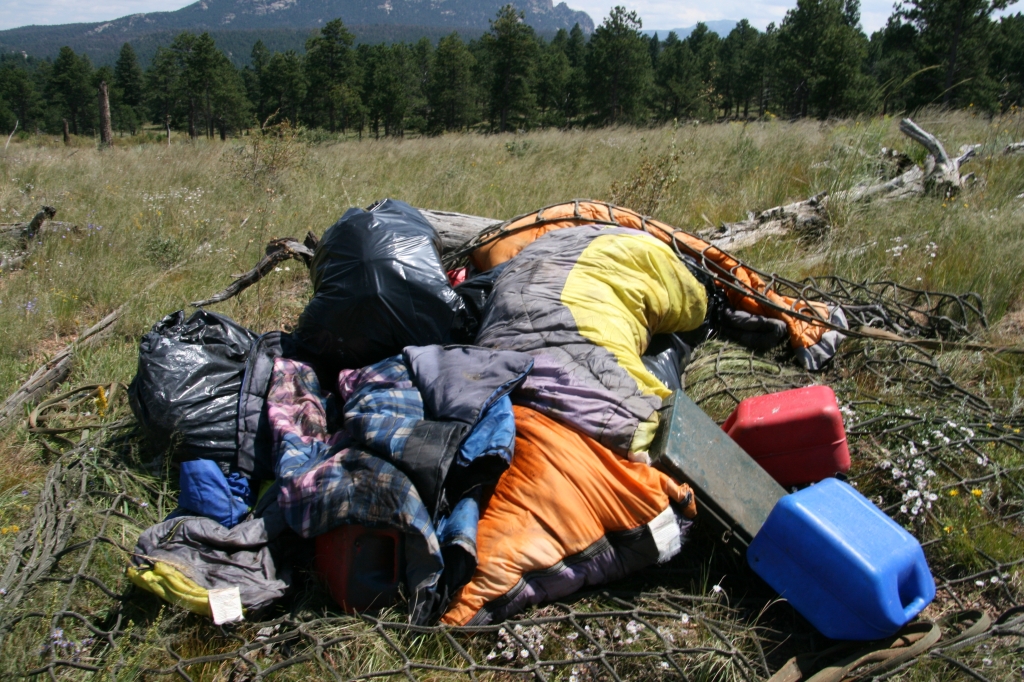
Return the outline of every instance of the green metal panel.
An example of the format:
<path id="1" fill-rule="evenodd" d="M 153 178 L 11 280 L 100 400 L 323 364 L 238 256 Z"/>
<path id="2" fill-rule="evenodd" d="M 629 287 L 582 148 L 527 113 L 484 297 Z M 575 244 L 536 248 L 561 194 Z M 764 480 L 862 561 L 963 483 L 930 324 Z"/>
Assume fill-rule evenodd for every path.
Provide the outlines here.
<path id="1" fill-rule="evenodd" d="M 682 392 L 677 392 L 665 402 L 660 414 L 661 424 L 650 452 L 655 466 L 679 481 L 687 483 L 693 488 L 698 504 L 698 517 L 722 527 L 722 539 L 738 551 L 745 550 L 764 522 L 777 501 L 788 493 L 744 451 L 704 412 Z"/>

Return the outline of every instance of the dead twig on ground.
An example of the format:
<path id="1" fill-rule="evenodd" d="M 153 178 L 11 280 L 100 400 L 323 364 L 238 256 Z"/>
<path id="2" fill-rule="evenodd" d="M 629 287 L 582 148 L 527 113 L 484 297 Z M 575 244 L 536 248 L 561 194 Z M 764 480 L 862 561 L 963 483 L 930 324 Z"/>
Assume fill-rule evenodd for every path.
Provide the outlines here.
<path id="1" fill-rule="evenodd" d="M 239 294 L 249 287 L 258 282 L 282 262 L 289 259 L 302 260 L 308 268 L 312 259 L 317 239 L 312 233 L 308 233 L 304 243 L 299 243 L 295 238 L 281 238 L 272 240 L 266 247 L 265 255 L 254 268 L 239 277 L 225 289 L 209 298 L 189 303 L 195 307 L 203 307 L 225 301 Z"/>

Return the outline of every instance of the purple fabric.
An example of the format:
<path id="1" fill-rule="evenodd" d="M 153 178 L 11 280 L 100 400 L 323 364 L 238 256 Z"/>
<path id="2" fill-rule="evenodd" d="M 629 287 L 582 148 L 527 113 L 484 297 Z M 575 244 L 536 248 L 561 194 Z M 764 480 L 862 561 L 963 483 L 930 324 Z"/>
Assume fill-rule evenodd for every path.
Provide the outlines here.
<path id="1" fill-rule="evenodd" d="M 524 382 L 513 395 L 514 402 L 536 410 L 591 437 L 616 451 L 627 452 L 638 423 L 649 419 L 660 406 L 661 400 L 656 396 L 636 396 L 624 397 L 597 384 L 577 379 L 570 374 L 570 365 L 554 356 L 552 351 L 533 351 L 534 367 Z"/>
<path id="2" fill-rule="evenodd" d="M 482 625 L 494 622 L 500 622 L 528 607 L 555 600 L 572 594 L 584 588 L 604 584 L 625 577 L 630 571 L 614 547 L 608 545 L 605 549 L 582 561 L 562 566 L 560 570 L 529 576 L 510 592 L 519 592 L 508 601 L 499 605 L 492 602 L 480 610 L 467 625 Z"/>

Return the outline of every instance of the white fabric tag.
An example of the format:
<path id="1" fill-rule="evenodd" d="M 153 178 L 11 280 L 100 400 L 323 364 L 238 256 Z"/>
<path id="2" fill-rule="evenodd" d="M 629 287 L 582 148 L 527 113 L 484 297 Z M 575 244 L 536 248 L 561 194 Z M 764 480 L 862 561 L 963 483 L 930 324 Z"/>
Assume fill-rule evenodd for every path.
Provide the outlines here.
<path id="1" fill-rule="evenodd" d="M 653 520 L 648 524 L 659 552 L 658 563 L 664 563 L 680 552 L 682 543 L 680 530 L 676 516 L 671 506 L 669 506 Z"/>
<path id="2" fill-rule="evenodd" d="M 232 587 L 223 589 L 208 590 L 208 599 L 214 624 L 219 625 L 244 620 L 239 588 Z"/>

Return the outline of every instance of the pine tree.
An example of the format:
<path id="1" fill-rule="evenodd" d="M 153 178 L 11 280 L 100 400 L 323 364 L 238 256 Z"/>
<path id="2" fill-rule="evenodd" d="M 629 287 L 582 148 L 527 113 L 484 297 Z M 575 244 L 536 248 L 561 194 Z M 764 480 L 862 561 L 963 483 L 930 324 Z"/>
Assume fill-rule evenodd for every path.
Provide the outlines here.
<path id="1" fill-rule="evenodd" d="M 121 49 L 114 70 L 114 84 L 120 89 L 124 103 L 132 107 L 140 107 L 143 103 L 144 76 L 133 48 L 129 43 L 125 43 Z"/>
<path id="2" fill-rule="evenodd" d="M 307 67 L 304 71 L 302 59 L 293 49 L 283 53 L 276 52 L 272 55 L 263 70 L 262 84 L 268 99 L 268 116 L 276 111 L 277 121 L 288 120 L 295 126 L 299 123 L 303 102 L 307 100 L 312 103 L 331 101 L 319 98 L 307 90 L 306 74 L 310 72 Z M 313 114 L 312 119 L 314 123 L 331 122 L 326 116 Z M 321 110 L 318 114 L 326 113 Z"/>
<path id="3" fill-rule="evenodd" d="M 725 97 L 727 110 L 734 110 L 738 116 L 742 110 L 743 118 L 748 116 L 751 103 L 759 96 L 761 75 L 755 53 L 761 33 L 744 19 L 740 21 L 723 41 L 721 47 L 721 91 Z"/>
<path id="4" fill-rule="evenodd" d="M 535 65 L 537 60 L 538 46 L 533 30 L 525 21 L 524 13 L 515 9 L 513 5 L 506 5 L 499 10 L 496 20 L 491 21 L 490 31 L 482 37 L 482 43 L 487 54 L 490 69 L 489 106 L 492 129 L 495 125 L 500 132 L 508 131 L 512 120 L 524 125 L 534 107 L 534 94 L 532 86 Z"/>
<path id="5" fill-rule="evenodd" d="M 364 87 L 364 97 L 371 128 L 379 139 L 381 126 L 385 136 L 404 136 L 405 120 L 409 107 L 410 59 L 408 53 L 408 47 L 402 44 L 390 45 L 379 44 L 371 46 L 361 53 L 363 59 Z"/>
<path id="6" fill-rule="evenodd" d="M 965 106 L 976 103 L 987 108 L 996 106 L 997 86 L 988 76 L 990 42 L 994 37 L 994 25 L 990 18 L 993 13 L 1014 4 L 1017 0 L 904 0 L 897 13 L 900 18 L 914 25 L 918 32 L 918 58 L 924 66 L 940 66 L 939 70 L 920 80 L 922 101 L 940 101 L 944 104 Z"/>
<path id="7" fill-rule="evenodd" d="M 1019 13 L 1012 16 L 1003 17 L 999 23 L 993 47 L 992 74 L 999 87 L 999 97 L 1000 107 L 1004 111 L 1013 105 L 1019 107 L 1024 106 L 1024 15 Z"/>
<path id="8" fill-rule="evenodd" d="M 241 73 L 234 66 L 223 52 L 218 51 L 215 66 L 215 82 L 211 97 L 211 124 L 219 133 L 221 140 L 225 140 L 229 132 L 239 131 L 247 126 L 251 115 L 251 104 L 247 97 Z"/>
<path id="9" fill-rule="evenodd" d="M 427 92 L 430 108 L 430 128 L 433 132 L 461 130 L 469 125 L 472 115 L 471 110 L 473 99 L 473 71 L 476 61 L 466 45 L 457 33 L 453 33 L 441 39 L 436 49 Z"/>
<path id="10" fill-rule="evenodd" d="M 250 55 L 250 64 L 244 68 L 242 76 L 247 96 L 257 120 L 261 126 L 274 111 L 272 99 L 266 80 L 266 69 L 272 56 L 270 51 L 260 39 L 253 45 Z"/>
<path id="11" fill-rule="evenodd" d="M 151 120 L 165 128 L 169 137 L 181 99 L 181 88 L 179 84 L 181 72 L 176 54 L 167 48 L 159 47 L 149 69 L 145 72 L 146 98 Z"/>
<path id="12" fill-rule="evenodd" d="M 346 119 L 348 106 L 351 102 L 353 85 L 355 80 L 353 46 L 354 38 L 339 18 L 326 23 L 319 33 L 308 40 L 306 46 L 305 68 L 309 86 L 310 110 L 313 121 L 326 120 L 329 131 L 335 132 L 340 122 Z"/>
<path id="13" fill-rule="evenodd" d="M 10 131 L 17 125 L 20 130 L 32 130 L 42 123 L 40 107 L 40 97 L 34 81 L 27 68 L 13 59 L 1 59 L 0 64 L 0 130 Z"/>
<path id="14" fill-rule="evenodd" d="M 115 125 L 121 131 L 127 130 L 134 136 L 142 116 L 142 108 L 144 101 L 144 75 L 133 49 L 129 43 L 124 43 L 120 51 L 113 73 L 112 90 L 113 94 L 111 103 Z"/>
<path id="15" fill-rule="evenodd" d="M 563 127 L 571 125 L 574 119 L 582 113 L 586 105 L 586 73 L 585 69 L 586 49 L 586 39 L 578 23 L 569 32 L 560 29 L 552 41 L 551 47 L 562 51 L 566 57 L 569 67 L 568 79 L 564 86 L 564 92 L 561 100 L 560 115 Z"/>
<path id="16" fill-rule="evenodd" d="M 870 39 L 868 57 L 869 72 L 877 85 L 881 104 L 881 114 L 887 114 L 912 108 L 918 101 L 915 95 L 915 80 L 925 74 L 918 59 L 918 33 L 913 25 L 902 21 L 896 15 L 890 16 L 885 27 L 873 33 Z"/>
<path id="17" fill-rule="evenodd" d="M 622 6 L 616 6 L 595 31 L 588 46 L 586 67 L 589 95 L 600 120 L 613 124 L 625 122 L 641 122 L 645 119 L 647 110 L 646 99 L 652 79 L 652 70 L 649 50 L 641 33 L 642 21 L 635 11 L 628 11 Z"/>
<path id="18" fill-rule="evenodd" d="M 540 110 L 540 120 L 543 125 L 568 125 L 568 119 L 565 115 L 568 90 L 573 74 L 573 70 L 565 53 L 558 45 L 553 43 L 542 48 L 538 63 L 535 89 L 536 89 L 537 104 Z"/>
<path id="19" fill-rule="evenodd" d="M 720 59 L 720 53 L 722 41 L 717 34 L 709 30 L 706 24 L 699 22 L 691 33 L 684 41 L 692 53 L 700 82 L 700 90 L 698 98 L 700 117 L 705 118 L 712 118 L 716 116 L 721 104 L 722 96 L 716 86 L 719 82 L 721 70 Z"/>
<path id="20" fill-rule="evenodd" d="M 714 113 L 706 97 L 709 85 L 702 81 L 696 58 L 687 42 L 679 40 L 677 34 L 671 31 L 662 45 L 658 69 L 655 75 L 656 100 L 659 104 L 658 116 L 663 120 L 671 120 L 683 117 L 709 118 Z"/>
<path id="21" fill-rule="evenodd" d="M 47 99 L 68 122 L 72 133 L 76 135 L 92 131 L 95 126 L 93 112 L 95 108 L 96 97 L 92 85 L 92 66 L 86 54 L 79 56 L 69 46 L 62 47 L 53 65 L 48 85 Z"/>
<path id="22" fill-rule="evenodd" d="M 410 47 L 408 52 L 409 98 L 409 111 L 407 127 L 421 133 L 426 133 L 430 131 L 431 109 L 429 94 L 431 72 L 434 68 L 435 50 L 429 38 L 423 37 Z"/>
<path id="23" fill-rule="evenodd" d="M 864 110 L 870 97 L 870 80 L 861 70 L 867 54 L 867 39 L 853 21 L 859 22 L 855 3 L 845 0 L 798 0 L 796 8 L 789 10 L 779 30 L 777 53 L 782 103 L 791 114 L 803 116 L 814 115 L 822 118 Z"/>

